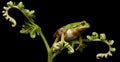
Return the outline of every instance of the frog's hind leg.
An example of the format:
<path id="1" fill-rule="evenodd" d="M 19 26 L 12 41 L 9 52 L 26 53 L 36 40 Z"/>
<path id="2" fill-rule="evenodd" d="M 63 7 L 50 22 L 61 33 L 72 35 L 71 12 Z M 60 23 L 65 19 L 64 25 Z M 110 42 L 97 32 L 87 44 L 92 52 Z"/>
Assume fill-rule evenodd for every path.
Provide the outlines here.
<path id="1" fill-rule="evenodd" d="M 79 50 L 82 45 L 82 37 L 80 35 L 79 40 L 79 44 L 75 50 L 77 50 L 75 51 Z"/>

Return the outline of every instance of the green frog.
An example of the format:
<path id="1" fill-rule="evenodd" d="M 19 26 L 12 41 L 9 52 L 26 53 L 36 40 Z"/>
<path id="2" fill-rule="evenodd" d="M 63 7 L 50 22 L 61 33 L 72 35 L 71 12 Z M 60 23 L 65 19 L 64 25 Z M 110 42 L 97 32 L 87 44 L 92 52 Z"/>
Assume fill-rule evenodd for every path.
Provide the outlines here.
<path id="1" fill-rule="evenodd" d="M 76 49 L 77 51 L 79 49 L 81 42 L 82 44 L 82 40 L 81 36 L 82 32 L 89 28 L 90 27 L 89 23 L 88 23 L 84 20 L 80 22 L 76 22 L 68 24 L 62 27 L 55 32 L 54 35 L 55 38 L 60 39 L 62 37 L 62 33 L 64 36 L 64 40 L 68 42 L 74 40 L 74 39 L 78 39 L 80 44 L 79 45 Z"/>

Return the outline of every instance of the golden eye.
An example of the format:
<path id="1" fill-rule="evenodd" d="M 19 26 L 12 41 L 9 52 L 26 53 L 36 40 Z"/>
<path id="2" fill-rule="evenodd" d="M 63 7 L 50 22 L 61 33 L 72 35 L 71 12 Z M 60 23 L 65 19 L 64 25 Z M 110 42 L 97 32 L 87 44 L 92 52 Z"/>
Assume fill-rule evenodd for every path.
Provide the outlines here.
<path id="1" fill-rule="evenodd" d="M 84 26 L 85 24 L 85 22 L 81 22 L 81 25 Z"/>

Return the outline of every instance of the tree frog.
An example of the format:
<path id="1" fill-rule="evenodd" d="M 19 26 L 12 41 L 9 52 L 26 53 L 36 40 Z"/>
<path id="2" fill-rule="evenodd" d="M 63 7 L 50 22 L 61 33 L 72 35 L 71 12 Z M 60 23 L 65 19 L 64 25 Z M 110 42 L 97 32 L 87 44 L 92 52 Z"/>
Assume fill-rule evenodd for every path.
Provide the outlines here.
<path id="1" fill-rule="evenodd" d="M 79 41 L 80 44 L 82 42 L 81 33 L 85 30 L 90 27 L 89 23 L 88 23 L 84 20 L 80 22 L 76 22 L 68 24 L 64 26 L 59 29 L 54 33 L 54 38 L 55 36 L 58 40 L 61 36 L 62 38 L 62 33 L 64 36 L 64 40 L 68 42 L 72 40 L 76 39 L 80 40 Z M 76 48 L 76 50 L 78 50 L 80 46 L 80 45 L 79 43 L 79 47 Z"/>

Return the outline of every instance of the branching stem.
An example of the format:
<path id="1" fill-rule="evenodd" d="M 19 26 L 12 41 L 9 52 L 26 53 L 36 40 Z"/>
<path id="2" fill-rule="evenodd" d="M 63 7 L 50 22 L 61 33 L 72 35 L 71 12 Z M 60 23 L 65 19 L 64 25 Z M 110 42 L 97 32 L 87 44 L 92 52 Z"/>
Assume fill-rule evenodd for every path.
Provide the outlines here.
<path id="1" fill-rule="evenodd" d="M 40 35 L 44 43 L 47 50 L 48 58 L 47 62 L 52 62 L 53 60 L 52 50 L 51 49 L 43 33 L 42 32 L 41 28 L 40 31 Z"/>

